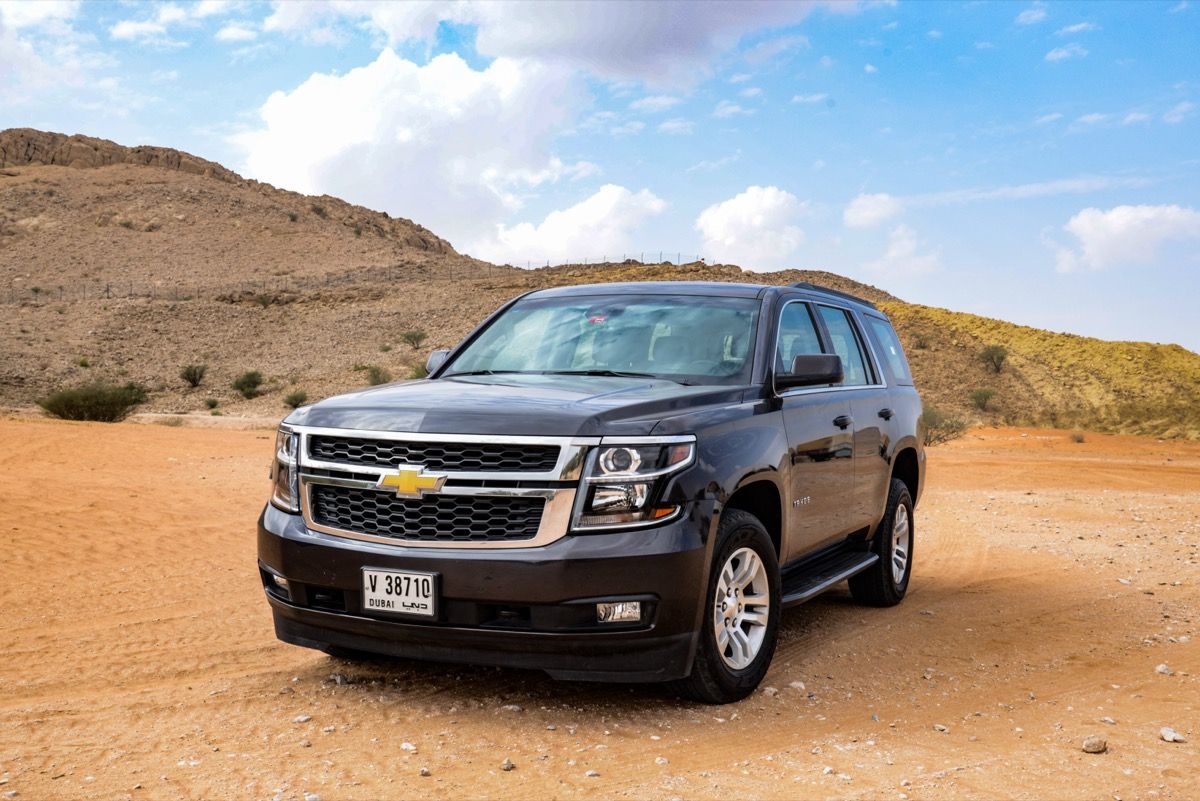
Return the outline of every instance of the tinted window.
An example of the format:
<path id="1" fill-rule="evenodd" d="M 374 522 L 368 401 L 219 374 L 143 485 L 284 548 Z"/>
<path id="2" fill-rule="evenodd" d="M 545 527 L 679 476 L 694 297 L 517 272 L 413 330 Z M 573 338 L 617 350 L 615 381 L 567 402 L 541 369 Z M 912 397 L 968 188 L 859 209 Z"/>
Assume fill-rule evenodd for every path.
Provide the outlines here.
<path id="1" fill-rule="evenodd" d="M 795 357 L 799 355 L 821 354 L 822 348 L 816 325 L 807 303 L 793 302 L 785 306 L 780 319 L 776 364 L 776 372 L 788 372 Z"/>
<path id="2" fill-rule="evenodd" d="M 886 320 L 870 316 L 865 316 L 867 326 L 874 337 L 879 353 L 889 369 L 895 384 L 908 385 L 913 385 L 911 373 L 902 348 L 894 329 Z"/>
<path id="3" fill-rule="evenodd" d="M 467 372 L 548 374 L 593 371 L 632 372 L 697 384 L 723 384 L 748 383 L 751 364 L 750 356 L 759 305 L 758 299 L 699 296 L 596 295 L 592 296 L 534 297 L 520 300 L 491 323 L 453 362 L 446 376 Z"/>
<path id="4" fill-rule="evenodd" d="M 835 353 L 841 358 L 845 376 L 843 386 L 854 386 L 872 384 L 871 376 L 861 343 L 856 333 L 848 312 L 834 307 L 820 306 L 819 311 L 830 337 Z"/>

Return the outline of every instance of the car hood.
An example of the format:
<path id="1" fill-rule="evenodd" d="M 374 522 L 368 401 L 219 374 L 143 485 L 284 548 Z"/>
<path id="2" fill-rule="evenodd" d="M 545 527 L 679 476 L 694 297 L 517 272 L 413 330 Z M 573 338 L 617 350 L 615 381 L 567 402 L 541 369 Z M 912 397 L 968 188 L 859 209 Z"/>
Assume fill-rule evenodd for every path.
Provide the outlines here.
<path id="1" fill-rule="evenodd" d="M 392 384 L 334 397 L 295 411 L 286 419 L 289 424 L 333 428 L 450 434 L 584 436 L 649 434 L 661 418 L 708 405 L 739 401 L 747 387 L 684 386 L 667 380 L 617 377 L 529 375 L 463 376 Z"/>

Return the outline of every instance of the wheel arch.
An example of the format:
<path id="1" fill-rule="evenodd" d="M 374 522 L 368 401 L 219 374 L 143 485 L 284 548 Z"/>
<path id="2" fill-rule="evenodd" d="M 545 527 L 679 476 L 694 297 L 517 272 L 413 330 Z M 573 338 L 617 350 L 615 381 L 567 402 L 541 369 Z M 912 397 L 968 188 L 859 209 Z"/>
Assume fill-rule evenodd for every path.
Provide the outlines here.
<path id="1" fill-rule="evenodd" d="M 893 459 L 892 470 L 892 478 L 898 479 L 904 482 L 915 505 L 921 489 L 921 474 L 920 463 L 916 449 L 911 443 L 902 446 L 897 450 Z"/>
<path id="2" fill-rule="evenodd" d="M 764 474 L 749 476 L 740 483 L 723 505 L 723 509 L 740 509 L 754 515 L 765 527 L 775 548 L 777 557 L 782 558 L 783 530 L 783 496 L 777 483 L 771 476 Z"/>

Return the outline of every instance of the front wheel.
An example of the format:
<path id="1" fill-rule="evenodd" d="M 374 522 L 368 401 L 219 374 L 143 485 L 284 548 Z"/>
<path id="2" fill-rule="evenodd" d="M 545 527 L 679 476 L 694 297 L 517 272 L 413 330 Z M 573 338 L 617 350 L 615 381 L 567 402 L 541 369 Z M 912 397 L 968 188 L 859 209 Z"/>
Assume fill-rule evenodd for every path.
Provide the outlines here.
<path id="1" fill-rule="evenodd" d="M 740 700 L 752 693 L 765 676 L 776 646 L 780 603 L 780 581 L 776 554 L 766 529 L 755 516 L 742 510 L 730 509 L 722 514 L 713 564 L 709 577 L 704 618 L 691 674 L 673 686 L 681 694 L 705 703 L 722 704 Z"/>
<path id="2" fill-rule="evenodd" d="M 912 499 L 906 483 L 892 478 L 885 513 L 871 542 L 871 550 L 881 558 L 870 568 L 850 578 L 849 589 L 855 600 L 861 603 L 884 607 L 899 604 L 906 594 L 912 570 L 912 556 L 915 530 Z"/>

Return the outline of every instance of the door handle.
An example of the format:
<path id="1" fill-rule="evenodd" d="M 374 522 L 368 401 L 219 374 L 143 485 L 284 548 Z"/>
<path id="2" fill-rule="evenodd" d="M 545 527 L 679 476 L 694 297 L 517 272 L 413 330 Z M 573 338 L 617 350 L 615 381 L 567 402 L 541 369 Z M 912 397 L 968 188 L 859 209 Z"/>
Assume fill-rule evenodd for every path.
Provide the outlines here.
<path id="1" fill-rule="evenodd" d="M 884 408 L 878 411 L 878 416 L 885 420 L 890 420 L 894 416 L 894 412 L 889 408 Z"/>
<path id="2" fill-rule="evenodd" d="M 850 426 L 853 422 L 853 418 L 848 415 L 840 415 L 832 421 L 837 427 L 844 430 Z"/>

